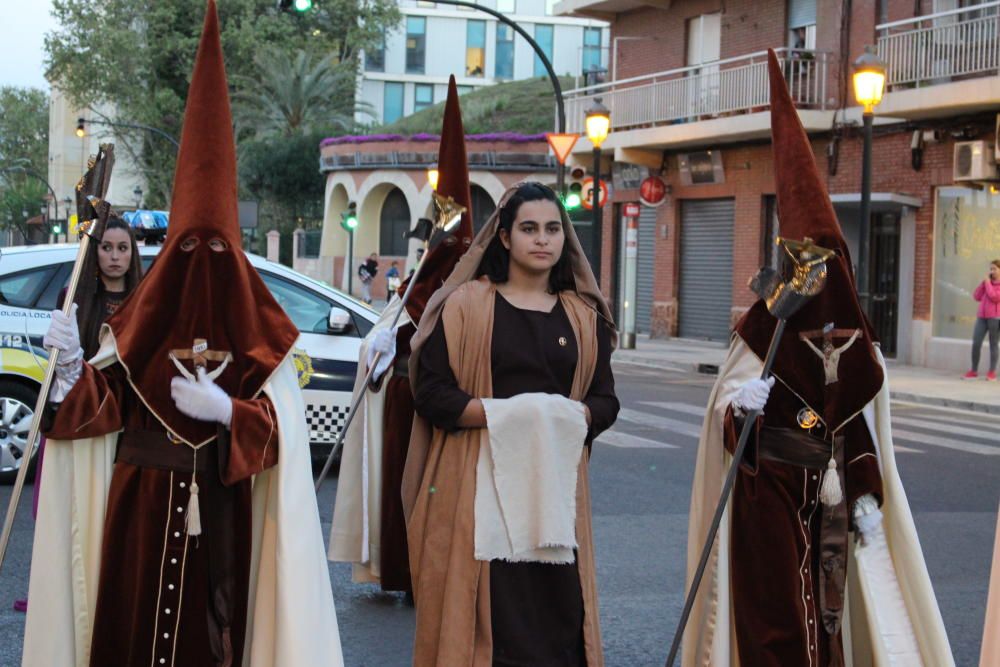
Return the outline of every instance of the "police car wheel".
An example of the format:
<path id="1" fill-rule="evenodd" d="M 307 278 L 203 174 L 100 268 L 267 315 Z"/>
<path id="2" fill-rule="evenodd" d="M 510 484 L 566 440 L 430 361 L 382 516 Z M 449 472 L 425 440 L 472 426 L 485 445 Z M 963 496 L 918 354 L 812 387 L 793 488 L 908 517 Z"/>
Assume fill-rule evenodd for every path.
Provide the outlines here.
<path id="1" fill-rule="evenodd" d="M 27 444 L 27 439 L 37 399 L 37 392 L 16 382 L 0 381 L 0 484 L 11 484 L 15 481 Z M 33 469 L 28 470 L 28 480 L 32 479 L 34 475 Z M 37 455 L 37 447 L 32 463 Z"/>

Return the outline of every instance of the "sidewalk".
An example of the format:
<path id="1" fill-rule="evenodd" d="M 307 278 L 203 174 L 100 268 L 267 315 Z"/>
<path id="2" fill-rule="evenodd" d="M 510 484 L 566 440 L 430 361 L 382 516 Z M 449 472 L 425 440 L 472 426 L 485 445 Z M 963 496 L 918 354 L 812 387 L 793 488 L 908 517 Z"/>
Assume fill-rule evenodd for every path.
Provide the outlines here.
<path id="1" fill-rule="evenodd" d="M 1000 414 L 1000 382 L 972 381 L 961 381 L 957 373 L 904 365 L 888 361 L 891 395 L 894 400 L 996 414 Z M 714 374 L 724 362 L 728 347 L 718 343 L 680 339 L 661 340 L 639 335 L 634 350 L 616 350 L 612 358 L 613 363 L 683 372 L 699 372 Z"/>

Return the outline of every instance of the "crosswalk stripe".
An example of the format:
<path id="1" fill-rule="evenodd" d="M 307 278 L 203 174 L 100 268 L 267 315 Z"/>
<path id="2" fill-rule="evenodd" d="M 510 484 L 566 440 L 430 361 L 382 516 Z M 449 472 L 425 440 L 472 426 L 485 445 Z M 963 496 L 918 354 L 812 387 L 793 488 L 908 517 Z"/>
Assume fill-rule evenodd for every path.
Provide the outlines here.
<path id="1" fill-rule="evenodd" d="M 916 443 L 940 447 L 953 450 L 984 455 L 1000 455 L 1000 447 L 986 445 L 955 440 L 953 439 L 900 429 L 893 429 L 894 438 Z"/>
<path id="2" fill-rule="evenodd" d="M 678 446 L 641 437 L 612 430 L 602 433 L 597 439 L 597 443 L 623 448 L 677 449 L 681 448 Z"/>
<path id="3" fill-rule="evenodd" d="M 908 453 L 921 454 L 925 453 L 924 450 L 917 449 L 908 447 L 894 443 L 894 451 L 897 453 Z"/>
<path id="4" fill-rule="evenodd" d="M 894 426 L 898 425 L 922 428 L 945 433 L 949 435 L 964 435 L 970 437 L 991 440 L 998 440 L 998 432 L 951 425 L 942 424 L 938 422 L 925 419 L 910 417 L 894 417 L 892 420 Z"/>
<path id="5" fill-rule="evenodd" d="M 664 409 L 700 417 L 704 418 L 708 407 L 701 405 L 695 405 L 677 402 L 669 402 L 639 401 L 641 405 Z"/>
<path id="6" fill-rule="evenodd" d="M 619 419 L 645 426 L 666 430 L 676 434 L 699 438 L 702 426 L 671 418 L 655 415 L 627 408 L 622 408 L 619 413 Z"/>

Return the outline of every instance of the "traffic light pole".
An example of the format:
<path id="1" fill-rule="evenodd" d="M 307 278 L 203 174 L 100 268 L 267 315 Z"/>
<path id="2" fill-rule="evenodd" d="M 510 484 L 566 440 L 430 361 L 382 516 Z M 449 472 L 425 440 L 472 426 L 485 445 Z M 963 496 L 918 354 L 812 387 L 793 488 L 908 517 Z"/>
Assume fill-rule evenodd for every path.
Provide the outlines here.
<path id="1" fill-rule="evenodd" d="M 347 291 L 348 295 L 352 295 L 353 275 L 353 259 L 354 237 L 354 230 L 349 230 L 347 259 Z"/>

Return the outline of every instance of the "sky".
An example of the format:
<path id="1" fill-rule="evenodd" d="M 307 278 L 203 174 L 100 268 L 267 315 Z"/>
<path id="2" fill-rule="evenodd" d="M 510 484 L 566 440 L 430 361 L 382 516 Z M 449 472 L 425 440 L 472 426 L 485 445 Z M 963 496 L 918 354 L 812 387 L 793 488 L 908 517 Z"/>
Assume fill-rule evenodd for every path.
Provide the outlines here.
<path id="1" fill-rule="evenodd" d="M 30 86 L 48 90 L 49 86 L 44 77 L 44 35 L 57 26 L 50 14 L 51 0 L 0 0 L 0 14 L 3 18 L 4 28 L 4 35 L 0 42 L 0 86 Z"/>

